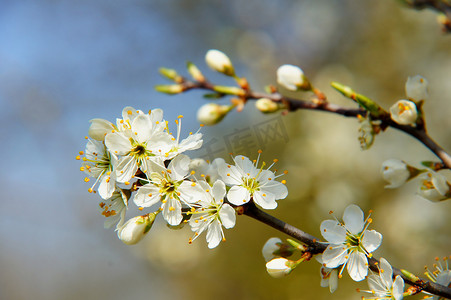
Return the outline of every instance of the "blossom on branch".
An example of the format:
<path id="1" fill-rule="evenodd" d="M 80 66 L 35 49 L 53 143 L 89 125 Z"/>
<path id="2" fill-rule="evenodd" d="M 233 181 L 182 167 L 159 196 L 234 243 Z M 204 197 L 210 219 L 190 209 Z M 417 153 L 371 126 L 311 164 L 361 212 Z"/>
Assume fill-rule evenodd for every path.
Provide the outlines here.
<path id="1" fill-rule="evenodd" d="M 266 166 L 264 162 L 260 168 L 257 168 L 258 163 L 258 159 L 252 162 L 249 158 L 240 155 L 233 158 L 235 165 L 223 164 L 219 165 L 219 174 L 223 181 L 231 187 L 227 194 L 227 198 L 229 202 L 235 205 L 242 205 L 250 201 L 251 197 L 255 203 L 265 209 L 274 209 L 278 206 L 276 200 L 286 198 L 288 191 L 285 185 L 285 181 L 279 182 L 274 180 L 281 175 L 276 176 L 273 172 L 269 170 L 274 164 L 274 163 L 267 169 L 262 169 Z"/>
<path id="2" fill-rule="evenodd" d="M 225 241 L 224 233 L 222 229 L 222 226 L 229 229 L 234 227 L 236 220 L 235 210 L 228 204 L 223 202 L 226 194 L 226 190 L 225 185 L 222 181 L 218 180 L 211 186 L 205 181 L 198 182 L 199 186 L 205 191 L 205 197 L 195 204 L 194 203 L 191 211 L 186 213 L 191 216 L 189 223 L 191 229 L 196 232 L 194 238 L 190 239 L 191 244 L 203 231 L 207 230 L 206 240 L 207 240 L 209 249 L 215 248 L 221 241 Z"/>
<path id="3" fill-rule="evenodd" d="M 318 254 L 320 255 L 315 256 L 316 260 L 322 265 L 320 269 L 321 282 L 320 285 L 322 287 L 329 287 L 330 293 L 334 293 L 334 292 L 338 287 L 338 270 L 335 268 L 331 268 L 333 269 L 324 266 L 323 260 L 322 258 L 322 254 Z"/>
<path id="4" fill-rule="evenodd" d="M 357 205 L 350 205 L 345 210 L 343 216 L 344 223 L 341 223 L 336 220 L 326 220 L 321 223 L 321 233 L 329 244 L 322 256 L 324 266 L 330 268 L 336 268 L 341 265 L 343 265 L 340 271 L 340 277 L 345 266 L 347 266 L 348 273 L 353 280 L 360 281 L 366 277 L 368 272 L 368 261 L 367 257 L 371 257 L 371 252 L 375 251 L 380 246 L 382 239 L 382 235 L 374 230 L 367 230 L 368 225 L 373 221 L 369 216 L 365 221 L 363 212 Z"/>
<path id="5" fill-rule="evenodd" d="M 382 164 L 381 173 L 382 171 L 382 178 L 391 184 L 385 186 L 385 188 L 397 188 L 403 185 L 410 177 L 410 172 L 407 165 L 403 161 L 396 159 L 389 159 Z"/>
<path id="6" fill-rule="evenodd" d="M 429 171 L 421 177 L 421 184 L 418 189 L 417 194 L 422 197 L 428 200 L 435 202 L 445 200 L 450 198 L 450 187 L 445 177 L 437 172 Z"/>
<path id="7" fill-rule="evenodd" d="M 101 198 L 106 199 L 112 197 L 116 184 L 116 177 L 115 170 L 117 162 L 117 157 L 113 154 L 108 152 L 103 142 L 95 140 L 88 140 L 85 151 L 85 156 L 83 159 L 81 170 L 91 177 L 96 178 L 95 182 L 88 192 L 93 192 L 94 186 L 99 182 L 98 191 Z"/>
<path id="8" fill-rule="evenodd" d="M 303 90 L 310 90 L 311 88 L 310 82 L 308 80 L 305 76 L 303 71 L 299 67 L 292 65 L 287 64 L 280 66 L 277 70 L 277 83 L 287 89 L 292 91 Z"/>
<path id="9" fill-rule="evenodd" d="M 233 76 L 235 75 L 234 68 L 228 56 L 219 50 L 212 49 L 207 51 L 205 58 L 207 64 L 211 69 L 229 76 Z"/>
<path id="10" fill-rule="evenodd" d="M 369 291 L 361 291 L 364 292 L 371 293 L 375 297 L 367 298 L 362 297 L 362 299 L 388 299 L 399 300 L 403 299 L 404 281 L 400 275 L 397 275 L 393 281 L 393 271 L 391 265 L 384 258 L 380 258 L 379 275 L 369 275 L 368 278 Z"/>
<path id="11" fill-rule="evenodd" d="M 185 180 L 189 173 L 189 167 L 190 159 L 185 155 L 177 155 L 169 164 L 168 168 L 163 167 L 154 163 L 152 168 L 152 172 L 148 174 L 149 182 L 139 188 L 134 198 L 134 203 L 140 207 L 149 207 L 161 202 L 161 208 L 164 219 L 168 222 L 168 224 L 174 226 L 179 225 L 182 220 L 182 203 L 190 208 L 192 204 L 204 198 L 204 192 L 197 183 Z"/>
<path id="12" fill-rule="evenodd" d="M 445 257 L 443 258 L 444 264 L 441 263 L 438 257 L 437 256 L 435 260 L 438 262 L 432 266 L 434 266 L 435 270 L 431 271 L 429 268 L 425 267 L 425 273 L 424 273 L 431 281 L 444 286 L 449 287 L 451 283 L 451 271 L 448 264 L 449 257 Z M 431 299 L 436 300 L 443 299 L 438 296 L 431 296 L 423 299 Z"/>
<path id="13" fill-rule="evenodd" d="M 407 100 L 398 100 L 390 109 L 390 115 L 392 120 L 401 125 L 408 125 L 415 126 L 418 115 L 416 105 L 414 102 Z"/>

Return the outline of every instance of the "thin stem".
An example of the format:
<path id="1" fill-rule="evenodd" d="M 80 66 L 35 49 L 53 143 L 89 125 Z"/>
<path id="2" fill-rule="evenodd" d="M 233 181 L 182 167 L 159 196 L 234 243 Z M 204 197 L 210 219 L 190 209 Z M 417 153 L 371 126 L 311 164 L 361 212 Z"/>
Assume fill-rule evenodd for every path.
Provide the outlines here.
<path id="1" fill-rule="evenodd" d="M 365 110 L 358 108 L 359 109 L 342 107 L 338 105 L 323 101 L 315 102 L 286 97 L 278 93 L 274 93 L 270 94 L 258 92 L 254 92 L 248 89 L 243 97 L 245 101 L 252 100 L 257 100 L 261 98 L 266 98 L 276 102 L 285 103 L 289 111 L 294 111 L 302 109 L 315 110 L 338 114 L 347 117 L 365 116 L 366 112 Z M 417 139 L 422 143 L 439 158 L 448 169 L 451 169 L 451 156 L 428 135 L 424 127 L 418 128 L 407 125 L 400 125 L 390 119 L 390 118 L 384 117 L 380 119 L 381 123 L 381 128 L 391 127 L 399 130 Z M 201 82 L 193 82 L 185 79 L 182 83 L 184 92 L 193 89 L 200 89 L 214 91 L 214 85 L 207 81 Z"/>
<path id="2" fill-rule="evenodd" d="M 253 203 L 251 202 L 243 206 L 244 208 L 243 214 L 248 216 L 284 233 L 308 245 L 307 253 L 316 254 L 324 252 L 328 245 L 327 243 L 321 242 L 315 237 L 261 210 Z M 393 267 L 393 276 L 400 275 L 406 283 L 419 288 L 423 291 L 446 298 L 451 299 L 451 288 L 437 284 L 433 282 L 422 279 L 416 282 L 413 282 L 406 277 L 399 269 Z M 369 268 L 375 272 L 379 272 L 378 266 L 379 262 L 376 258 L 372 257 L 369 260 Z"/>

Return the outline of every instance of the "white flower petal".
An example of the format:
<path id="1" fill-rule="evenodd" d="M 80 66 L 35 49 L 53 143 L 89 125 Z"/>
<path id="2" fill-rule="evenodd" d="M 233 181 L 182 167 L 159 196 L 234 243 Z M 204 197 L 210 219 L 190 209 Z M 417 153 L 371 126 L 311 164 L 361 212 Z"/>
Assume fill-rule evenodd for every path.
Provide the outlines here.
<path id="1" fill-rule="evenodd" d="M 212 200 L 208 198 L 208 193 L 205 192 L 199 184 L 194 182 L 188 181 L 183 181 L 180 185 L 177 190 L 180 194 L 179 196 L 180 200 L 188 204 L 190 204 L 195 203 L 200 201 L 205 202 L 210 201 Z"/>
<path id="2" fill-rule="evenodd" d="M 182 216 L 181 209 L 181 205 L 180 201 L 170 198 L 166 198 L 167 202 L 162 205 L 163 210 L 162 213 L 164 218 L 168 223 L 170 225 L 174 226 L 179 225 L 183 218 Z"/>
<path id="3" fill-rule="evenodd" d="M 208 243 L 208 248 L 212 249 L 219 245 L 219 244 L 222 240 L 222 231 L 220 222 L 216 220 L 212 222 L 211 222 L 208 227 L 208 231 L 206 237 L 206 239 Z"/>
<path id="4" fill-rule="evenodd" d="M 346 261 L 347 249 L 347 248 L 342 245 L 337 245 L 335 246 L 329 245 L 323 253 L 322 258 L 325 265 L 329 268 L 335 268 L 341 265 Z"/>
<path id="5" fill-rule="evenodd" d="M 229 202 L 235 205 L 242 205 L 250 201 L 250 195 L 249 191 L 245 188 L 240 186 L 235 185 L 228 191 L 227 196 Z"/>
<path id="6" fill-rule="evenodd" d="M 329 281 L 329 287 L 330 293 L 334 293 L 334 292 L 338 287 L 338 270 L 336 269 L 332 269 L 330 274 Z"/>
<path id="7" fill-rule="evenodd" d="M 220 180 L 217 180 L 213 185 L 212 189 L 211 187 L 212 193 L 212 195 L 216 204 L 220 204 L 221 202 L 224 198 L 226 194 L 226 188 L 224 182 Z"/>
<path id="8" fill-rule="evenodd" d="M 368 261 L 366 256 L 363 252 L 354 251 L 349 255 L 349 259 L 347 265 L 347 269 L 350 276 L 354 281 L 359 281 L 364 280 L 368 273 Z"/>
<path id="9" fill-rule="evenodd" d="M 145 185 L 140 187 L 137 192 L 134 198 L 134 202 L 137 206 L 142 207 L 149 207 L 159 202 L 160 201 L 160 197 L 159 188 L 156 186 L 152 184 L 147 184 Z"/>
<path id="10" fill-rule="evenodd" d="M 187 175 L 189 171 L 190 158 L 186 155 L 180 154 L 173 159 L 169 165 L 168 168 L 171 179 L 176 180 L 176 181 L 183 180 Z"/>
<path id="11" fill-rule="evenodd" d="M 90 120 L 91 124 L 89 129 L 88 131 L 88 135 L 92 138 L 99 141 L 104 141 L 106 135 L 111 132 L 115 129 L 113 123 L 103 119 L 95 118 L 97 119 L 94 119 Z"/>
<path id="12" fill-rule="evenodd" d="M 285 184 L 282 183 L 277 181 L 272 180 L 272 181 L 262 185 L 260 189 L 262 192 L 267 193 L 272 193 L 275 197 L 275 199 L 282 199 L 286 198 L 288 194 L 288 190 Z"/>
<path id="13" fill-rule="evenodd" d="M 116 178 L 118 182 L 126 182 L 130 180 L 136 173 L 138 169 L 138 166 L 136 161 L 134 157 L 128 156 L 124 156 L 119 160 L 116 171 Z"/>
<path id="14" fill-rule="evenodd" d="M 136 117 L 131 124 L 132 126 L 132 131 L 135 136 L 136 136 L 136 140 L 140 143 L 142 143 L 146 142 L 150 140 L 154 132 L 152 126 L 153 128 L 151 121 L 150 116 L 146 114 L 141 114 L 137 116 Z"/>
<path id="15" fill-rule="evenodd" d="M 274 209 L 277 207 L 277 203 L 275 200 L 275 196 L 271 193 L 269 192 L 263 193 L 260 191 L 256 191 L 253 195 L 253 199 L 255 203 L 264 209 Z"/>
<path id="16" fill-rule="evenodd" d="M 386 259 L 382 258 L 381 257 L 379 266 L 380 270 L 380 278 L 381 278 L 384 285 L 387 290 L 390 290 L 392 286 L 393 282 L 393 277 L 392 279 L 393 273 L 393 271 L 391 266 Z"/>
<path id="17" fill-rule="evenodd" d="M 376 295 L 383 295 L 386 293 L 386 289 L 385 286 L 382 281 L 380 276 L 376 275 L 369 275 L 368 278 L 368 283 L 370 290 L 375 292 Z"/>
<path id="18" fill-rule="evenodd" d="M 282 240 L 279 238 L 273 237 L 269 239 L 268 240 L 264 245 L 262 249 L 262 254 L 266 262 L 267 262 L 275 258 L 274 252 L 280 249 L 280 246 L 276 244 L 282 244 Z"/>
<path id="19" fill-rule="evenodd" d="M 356 234 L 361 233 L 364 227 L 364 214 L 362 210 L 356 205 L 352 204 L 347 207 L 344 212 L 343 216 L 343 220 L 345 224 L 346 229 L 348 229 L 352 234 Z"/>
<path id="20" fill-rule="evenodd" d="M 218 173 L 222 180 L 228 185 L 238 185 L 242 183 L 242 178 L 241 180 L 242 175 L 235 166 L 224 163 L 219 163 L 218 169 Z"/>
<path id="21" fill-rule="evenodd" d="M 382 235 L 376 231 L 374 230 L 366 230 L 362 239 L 362 244 L 366 250 L 370 253 L 374 251 L 381 245 L 382 239 Z"/>
<path id="22" fill-rule="evenodd" d="M 104 174 L 101 179 L 100 182 L 98 189 L 99 194 L 101 198 L 106 199 L 110 198 L 115 190 L 115 173 L 111 173 L 110 175 Z"/>
<path id="23" fill-rule="evenodd" d="M 397 275 L 393 283 L 393 298 L 394 296 L 395 300 L 399 300 L 403 299 L 404 285 L 404 281 L 400 275 Z"/>
<path id="24" fill-rule="evenodd" d="M 130 152 L 132 148 L 130 140 L 122 133 L 120 132 L 113 132 L 115 133 L 110 133 L 106 135 L 105 140 L 105 144 L 109 151 L 117 155 L 126 155 Z"/>
<path id="25" fill-rule="evenodd" d="M 332 220 L 326 220 L 321 223 L 320 228 L 322 236 L 330 243 L 335 244 L 341 244 L 345 243 L 346 239 L 346 229 L 337 222 L 338 221 Z"/>
<path id="26" fill-rule="evenodd" d="M 243 170 L 241 171 L 245 174 L 250 174 L 246 176 L 252 177 L 254 177 L 258 174 L 257 173 L 259 170 L 255 168 L 253 162 L 248 158 L 244 156 L 240 155 L 239 155 L 234 158 L 234 160 L 235 164 L 238 169 Z"/>
<path id="27" fill-rule="evenodd" d="M 228 204 L 224 204 L 219 212 L 219 214 L 220 220 L 223 226 L 227 229 L 229 229 L 235 226 L 236 220 L 236 214 L 234 209 Z"/>

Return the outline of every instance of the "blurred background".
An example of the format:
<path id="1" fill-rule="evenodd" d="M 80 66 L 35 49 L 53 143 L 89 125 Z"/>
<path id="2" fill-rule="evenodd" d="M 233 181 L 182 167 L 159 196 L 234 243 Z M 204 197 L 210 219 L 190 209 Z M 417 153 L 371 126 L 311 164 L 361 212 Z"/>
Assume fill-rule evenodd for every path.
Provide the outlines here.
<path id="1" fill-rule="evenodd" d="M 355 288 L 367 289 L 367 282 L 353 283 L 345 272 L 334 295 L 320 285 L 319 264 L 313 260 L 300 266 L 288 277 L 277 280 L 266 274 L 261 248 L 267 239 L 274 236 L 287 239 L 283 234 L 243 216 L 238 218 L 235 228 L 225 231 L 227 241 L 213 250 L 207 249 L 204 234 L 191 245 L 186 244 L 192 233 L 187 227 L 174 232 L 158 221 L 140 245 L 127 246 L 118 240 L 114 231 L 103 229 L 103 219 L 98 210 L 99 196 L 90 193 L 75 157 L 85 146 L 90 118 L 102 118 L 114 121 L 128 105 L 144 110 L 161 107 L 170 122 L 183 113 L 183 134 L 199 129 L 196 110 L 206 102 L 198 90 L 172 97 L 154 92 L 153 85 L 167 83 L 157 72 L 163 66 L 176 69 L 186 75 L 185 64 L 188 59 L 197 64 L 208 78 L 220 84 L 233 84 L 230 79 L 208 70 L 203 57 L 209 48 L 220 49 L 230 56 L 239 75 L 248 77 L 253 89 L 262 91 L 266 84 L 275 84 L 275 71 L 279 65 L 287 63 L 300 66 L 315 85 L 327 94 L 331 102 L 349 106 L 354 105 L 329 87 L 332 80 L 349 85 L 387 108 L 405 96 L 404 84 L 408 76 L 419 74 L 430 80 L 430 97 L 424 106 L 429 132 L 438 143 L 450 152 L 451 36 L 442 34 L 433 12 L 409 10 L 396 1 L 342 0 L 219 1 L 185 0 L 76 1 L 62 0 L 20 1 L 0 0 L 0 132 L 2 139 L 0 222 L 0 299 L 231 299 L 361 299 Z M 374 256 L 387 258 L 392 264 L 422 275 L 424 265 L 432 265 L 434 258 L 450 255 L 450 202 L 432 203 L 416 196 L 417 180 L 395 190 L 386 190 L 380 175 L 380 165 L 385 159 L 398 158 L 418 167 L 420 160 L 435 159 L 422 144 L 399 132 L 389 129 L 378 137 L 370 150 L 360 151 L 357 120 L 319 112 L 301 111 L 285 116 L 260 114 L 250 102 L 242 113 L 233 112 L 217 126 L 202 129 L 207 147 L 188 154 L 192 157 L 208 157 L 212 152 L 229 160 L 228 152 L 242 149 L 252 156 L 261 147 L 265 161 L 279 158 L 279 169 L 290 171 L 286 177 L 289 195 L 272 214 L 318 237 L 320 221 L 329 218 L 330 209 L 340 218 L 346 206 L 354 202 L 365 211 L 374 210 L 372 227 L 383 234 L 384 240 Z"/>

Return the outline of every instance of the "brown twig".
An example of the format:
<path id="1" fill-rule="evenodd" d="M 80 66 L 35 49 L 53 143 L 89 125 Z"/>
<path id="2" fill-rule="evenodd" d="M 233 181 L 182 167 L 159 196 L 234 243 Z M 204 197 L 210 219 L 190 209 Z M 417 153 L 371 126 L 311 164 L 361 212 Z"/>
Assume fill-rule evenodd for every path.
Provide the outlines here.
<path id="1" fill-rule="evenodd" d="M 270 94 L 257 92 L 247 89 L 248 90 L 243 90 L 244 96 L 240 96 L 246 101 L 251 100 L 257 100 L 261 98 L 266 98 L 276 102 L 286 103 L 288 111 L 295 111 L 303 109 L 322 111 L 341 115 L 347 117 L 365 116 L 366 112 L 365 110 L 358 108 L 350 108 L 342 107 L 338 105 L 323 101 L 315 102 L 286 97 L 276 92 Z M 448 169 L 451 169 L 451 156 L 428 135 L 424 127 L 420 127 L 418 128 L 407 125 L 400 125 L 388 118 L 384 117 L 380 119 L 381 123 L 381 128 L 391 127 L 401 131 L 417 139 L 422 143 L 439 158 Z M 195 89 L 214 91 L 214 85 L 208 81 L 200 82 L 195 82 L 183 79 L 182 85 L 184 91 Z M 374 121 L 379 119 L 373 118 Z"/>
<path id="2" fill-rule="evenodd" d="M 328 245 L 328 243 L 320 242 L 319 239 L 265 212 L 261 210 L 252 202 L 248 202 L 244 207 L 243 214 L 261 222 L 294 238 L 305 244 L 309 247 L 307 251 L 313 254 L 318 254 L 324 252 Z M 393 276 L 399 275 L 403 278 L 405 282 L 413 286 L 417 287 L 421 290 L 432 294 L 451 299 L 451 288 L 437 284 L 436 283 L 419 278 L 419 280 L 415 282 L 412 281 L 403 274 L 400 269 L 393 267 Z M 369 258 L 369 268 L 375 272 L 380 272 L 378 267 L 379 261 L 375 257 Z"/>

